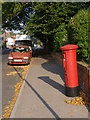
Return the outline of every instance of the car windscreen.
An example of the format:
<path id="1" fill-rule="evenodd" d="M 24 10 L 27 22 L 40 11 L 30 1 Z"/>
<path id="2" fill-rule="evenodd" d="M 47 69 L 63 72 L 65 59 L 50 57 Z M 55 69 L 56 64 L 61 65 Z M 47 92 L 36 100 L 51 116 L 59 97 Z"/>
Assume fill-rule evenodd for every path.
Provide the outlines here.
<path id="1" fill-rule="evenodd" d="M 32 42 L 29 40 L 17 40 L 16 42 L 15 40 L 15 45 L 20 45 L 31 46 L 32 48 Z"/>
<path id="2" fill-rule="evenodd" d="M 28 52 L 28 48 L 20 47 L 15 47 L 17 48 L 13 48 L 12 52 Z"/>

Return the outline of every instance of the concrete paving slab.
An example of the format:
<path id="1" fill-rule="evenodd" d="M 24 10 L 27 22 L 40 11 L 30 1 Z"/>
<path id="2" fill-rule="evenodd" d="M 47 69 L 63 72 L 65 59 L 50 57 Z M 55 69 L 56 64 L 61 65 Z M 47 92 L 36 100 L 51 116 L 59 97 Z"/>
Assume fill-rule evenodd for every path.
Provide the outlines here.
<path id="1" fill-rule="evenodd" d="M 84 106 L 75 106 L 68 104 L 67 104 L 63 101 L 68 100 L 73 98 L 69 97 L 68 97 L 65 95 L 64 78 L 63 68 L 58 64 L 49 56 L 45 57 L 38 57 L 32 58 L 30 69 L 29 68 L 28 74 L 25 80 L 25 83 L 23 88 L 22 93 L 19 100 L 18 105 L 15 112 L 13 116 L 13 118 L 88 118 L 88 111 L 86 107 Z"/>

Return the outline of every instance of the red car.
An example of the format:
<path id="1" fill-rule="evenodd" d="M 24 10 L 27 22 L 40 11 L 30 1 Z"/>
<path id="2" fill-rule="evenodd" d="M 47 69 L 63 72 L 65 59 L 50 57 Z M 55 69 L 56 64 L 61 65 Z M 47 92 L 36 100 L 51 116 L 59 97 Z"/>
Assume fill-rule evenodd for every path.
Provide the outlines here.
<path id="1" fill-rule="evenodd" d="M 31 52 L 28 46 L 14 46 L 10 53 L 9 52 L 8 60 L 8 64 L 29 64 L 30 62 L 31 56 Z"/>

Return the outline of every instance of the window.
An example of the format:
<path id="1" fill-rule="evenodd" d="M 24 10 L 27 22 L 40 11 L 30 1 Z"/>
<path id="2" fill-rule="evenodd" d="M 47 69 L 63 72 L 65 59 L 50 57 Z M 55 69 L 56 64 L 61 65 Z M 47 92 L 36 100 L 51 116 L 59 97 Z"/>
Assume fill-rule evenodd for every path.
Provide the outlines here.
<path id="1" fill-rule="evenodd" d="M 14 52 L 28 52 L 28 48 L 19 47 L 13 48 L 12 52 L 13 51 Z"/>

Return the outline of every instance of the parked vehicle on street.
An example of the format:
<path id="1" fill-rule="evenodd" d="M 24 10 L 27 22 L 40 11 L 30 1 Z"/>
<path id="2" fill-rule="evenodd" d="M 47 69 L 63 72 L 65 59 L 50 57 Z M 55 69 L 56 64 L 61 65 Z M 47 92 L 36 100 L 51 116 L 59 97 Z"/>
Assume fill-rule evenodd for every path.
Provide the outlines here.
<path id="1" fill-rule="evenodd" d="M 27 35 L 23 34 L 25 35 L 16 35 L 15 44 L 15 46 L 23 46 L 21 45 L 25 46 L 29 46 L 31 56 L 32 58 L 32 42 L 30 36 L 31 35 Z"/>
<path id="2" fill-rule="evenodd" d="M 8 58 L 8 64 L 29 64 L 31 59 L 31 55 L 30 51 L 29 46 L 14 46 L 12 50 L 10 52 Z"/>

